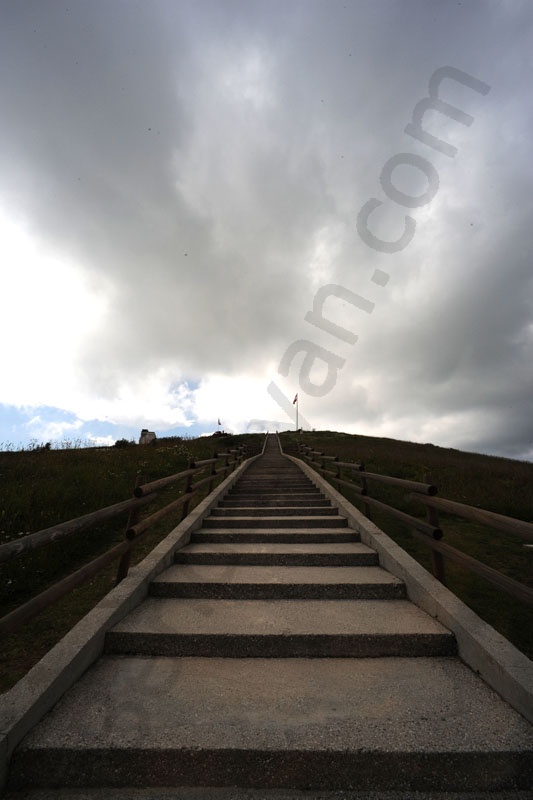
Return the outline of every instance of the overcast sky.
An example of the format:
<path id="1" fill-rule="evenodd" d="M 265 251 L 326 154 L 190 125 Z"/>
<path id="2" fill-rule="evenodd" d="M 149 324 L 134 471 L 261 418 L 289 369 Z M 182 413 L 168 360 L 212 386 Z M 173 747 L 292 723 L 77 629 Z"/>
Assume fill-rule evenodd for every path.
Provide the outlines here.
<path id="1" fill-rule="evenodd" d="M 529 0 L 105 0 L 0 0 L 0 254 L 2 275 L 0 407 L 0 442 L 83 440 L 103 443 L 138 436 L 142 426 L 164 433 L 196 435 L 222 427 L 233 431 L 290 426 L 296 392 L 303 426 L 397 438 L 533 460 L 532 77 L 533 6 Z M 318 291 L 317 310 L 331 325 L 305 321 Z M 417 117 L 426 142 L 404 131 Z M 433 104 L 416 106 L 429 95 L 433 75 Z"/>

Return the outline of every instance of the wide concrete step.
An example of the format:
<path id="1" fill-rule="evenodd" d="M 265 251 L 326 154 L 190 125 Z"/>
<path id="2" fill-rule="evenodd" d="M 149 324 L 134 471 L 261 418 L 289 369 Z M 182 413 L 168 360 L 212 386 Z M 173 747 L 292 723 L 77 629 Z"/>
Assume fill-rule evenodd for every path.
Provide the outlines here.
<path id="1" fill-rule="evenodd" d="M 313 484 L 312 480 L 296 467 L 294 470 L 288 470 L 278 467 L 269 472 L 263 472 L 255 471 L 250 467 L 241 477 L 238 482 L 243 484 L 256 483 L 280 483 L 282 482 L 300 484 Z"/>
<path id="2" fill-rule="evenodd" d="M 305 495 L 320 494 L 319 490 L 311 484 L 288 485 L 287 483 L 271 484 L 267 485 L 259 482 L 254 485 L 241 486 L 240 483 L 236 484 L 233 490 L 230 490 L 229 496 L 236 494 L 244 495 L 249 494 L 269 494 L 276 493 L 297 494 L 301 493 Z"/>
<path id="3" fill-rule="evenodd" d="M 228 492 L 227 497 L 232 497 L 236 495 L 259 495 L 284 494 L 297 495 L 301 494 L 305 496 L 313 495 L 322 496 L 324 495 L 312 484 L 290 487 L 284 483 L 277 485 L 266 486 L 263 484 L 258 484 L 254 486 L 245 487 L 238 483 Z"/>
<path id="4" fill-rule="evenodd" d="M 208 564 L 242 564 L 262 566 L 270 565 L 287 566 L 378 566 L 378 557 L 376 552 L 362 543 L 348 543 L 307 544 L 273 543 L 202 543 L 190 544 L 177 551 L 175 555 L 175 563 Z"/>
<path id="5" fill-rule="evenodd" d="M 239 481 L 243 483 L 262 482 L 266 483 L 271 482 L 280 482 L 284 481 L 290 483 L 311 483 L 312 481 L 297 467 L 286 469 L 278 466 L 269 471 L 259 470 L 255 470 L 251 467 L 242 475 Z"/>
<path id="6" fill-rule="evenodd" d="M 328 530 L 313 528 L 282 528 L 261 530 L 256 527 L 228 529 L 218 521 L 219 528 L 203 528 L 193 533 L 191 537 L 191 542 L 230 542 L 265 543 L 269 542 L 306 543 L 329 543 L 352 542 L 361 541 L 358 533 L 348 528 L 333 530 Z"/>
<path id="7" fill-rule="evenodd" d="M 312 599 L 316 600 L 357 599 L 397 599 L 406 597 L 404 583 L 379 567 L 267 566 L 178 564 L 167 569 L 151 583 L 150 592 L 153 596 L 162 597 L 238 599 Z"/>
<path id="8" fill-rule="evenodd" d="M 271 473 L 267 476 L 263 476 L 258 474 L 252 474 L 250 470 L 244 473 L 238 481 L 238 485 L 248 486 L 249 485 L 294 485 L 315 485 L 311 479 L 306 476 L 301 472 L 298 474 L 291 473 L 291 474 L 284 473 L 280 471 Z"/>
<path id="9" fill-rule="evenodd" d="M 276 485 L 299 486 L 314 486 L 315 484 L 307 477 L 303 473 L 287 475 L 280 472 L 276 472 L 268 476 L 252 475 L 248 472 L 241 477 L 237 483 L 238 486 L 263 485 Z"/>
<path id="10" fill-rule="evenodd" d="M 322 494 L 318 492 L 299 492 L 292 494 L 281 491 L 273 491 L 271 492 L 241 492 L 234 494 L 227 494 L 224 501 L 235 501 L 255 504 L 261 502 L 277 501 L 281 500 L 302 501 L 309 504 L 313 504 L 318 500 L 322 501 L 324 498 Z"/>
<path id="11" fill-rule="evenodd" d="M 280 527 L 287 528 L 342 528 L 347 526 L 347 519 L 335 513 L 333 516 L 321 515 L 310 517 L 303 515 L 286 516 L 268 515 L 263 517 L 243 516 L 222 519 L 212 516 L 207 517 L 203 522 L 203 528 L 218 528 L 222 527 L 226 529 L 235 528 L 276 528 Z"/>
<path id="12" fill-rule="evenodd" d="M 533 784 L 533 736 L 531 726 L 460 662 L 450 657 L 370 659 L 277 659 L 274 667 L 272 659 L 177 658 L 106 656 L 90 669 L 20 745 L 13 757 L 10 788 L 53 787 L 162 787 L 207 785 L 316 790 L 403 791 L 481 791 L 528 790 Z"/>
<path id="13" fill-rule="evenodd" d="M 331 508 L 330 501 L 317 499 L 311 503 L 307 500 L 293 500 L 289 497 L 285 497 L 281 500 L 255 500 L 253 506 L 255 508 L 270 509 L 285 508 L 307 508 L 310 504 L 315 508 Z M 245 499 L 241 500 L 221 500 L 216 508 L 250 508 L 250 500 Z"/>
<path id="14" fill-rule="evenodd" d="M 238 516 L 251 517 L 271 517 L 274 513 L 276 517 L 283 516 L 334 516 L 338 517 L 338 509 L 331 507 L 308 505 L 304 507 L 292 507 L 288 505 L 276 507 L 274 511 L 268 507 L 265 508 L 253 506 L 245 506 L 244 504 L 236 508 L 215 508 L 211 510 L 211 517 L 234 517 Z"/>
<path id="15" fill-rule="evenodd" d="M 287 601 L 182 599 L 153 598 L 146 601 L 106 635 L 106 653 L 160 656 L 250 658 L 349 657 L 353 658 L 456 655 L 456 644 L 453 635 L 433 619 L 405 600 L 391 601 L 334 601 L 326 603 L 306 600 Z"/>
<path id="16" fill-rule="evenodd" d="M 306 507 L 310 504 L 315 507 L 330 507 L 332 502 L 327 499 L 318 496 L 310 501 L 309 499 L 294 499 L 293 496 L 287 494 L 278 496 L 276 499 L 262 499 L 254 500 L 254 506 L 263 508 L 274 507 Z M 225 499 L 219 502 L 218 508 L 234 508 L 251 503 L 250 498 L 244 497 L 240 499 Z"/>
<path id="17" fill-rule="evenodd" d="M 158 788 L 149 787 L 135 788 L 111 788 L 35 789 L 28 792 L 8 792 L 5 796 L 5 800 L 531 800 L 531 792 L 514 790 L 506 791 L 499 791 L 496 795 L 492 792 L 438 792 L 428 791 L 421 792 L 387 791 L 371 792 L 323 790 L 257 789 L 236 787 L 185 786 Z"/>

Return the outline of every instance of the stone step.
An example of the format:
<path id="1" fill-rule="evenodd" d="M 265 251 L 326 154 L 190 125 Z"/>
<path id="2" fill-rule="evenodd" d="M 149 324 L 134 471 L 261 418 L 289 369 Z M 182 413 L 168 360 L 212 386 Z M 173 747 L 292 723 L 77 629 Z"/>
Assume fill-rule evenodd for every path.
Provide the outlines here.
<path id="1" fill-rule="evenodd" d="M 306 486 L 294 487 L 292 490 L 284 484 L 277 486 L 266 487 L 262 484 L 252 487 L 245 488 L 238 484 L 234 489 L 229 491 L 226 496 L 229 497 L 251 495 L 264 495 L 269 496 L 275 494 L 287 494 L 291 496 L 303 495 L 304 499 L 311 496 L 323 497 L 322 493 L 312 485 Z"/>
<path id="2" fill-rule="evenodd" d="M 262 477 L 252 475 L 248 469 L 248 472 L 243 474 L 238 481 L 239 485 L 262 484 L 287 484 L 315 486 L 314 482 L 308 477 L 301 472 L 299 475 L 293 474 L 273 473 L 268 476 Z"/>
<path id="3" fill-rule="evenodd" d="M 347 527 L 347 519 L 337 514 L 333 516 L 318 515 L 313 517 L 302 515 L 295 515 L 290 517 L 270 515 L 256 518 L 252 516 L 242 516 L 222 519 L 210 516 L 203 521 L 203 527 L 207 529 L 212 528 L 223 528 L 227 529 L 240 528 L 252 528 L 275 529 L 280 527 L 285 528 L 342 528 Z"/>
<path id="4" fill-rule="evenodd" d="M 338 658 L 255 659 L 139 657 L 105 656 L 90 669 L 23 741 L 13 755 L 10 790 L 38 787 L 133 787 L 214 786 L 318 790 L 445 792 L 527 790 L 533 785 L 533 728 L 458 660 L 449 657 L 368 659 Z"/>
<path id="5" fill-rule="evenodd" d="M 268 472 L 253 471 L 250 467 L 241 477 L 239 483 L 245 484 L 261 482 L 268 483 L 278 483 L 283 482 L 299 484 L 312 483 L 309 477 L 297 468 L 293 470 L 285 470 L 279 466 Z"/>
<path id="6" fill-rule="evenodd" d="M 232 494 L 228 493 L 225 497 L 226 500 L 251 503 L 275 501 L 287 499 L 291 501 L 302 501 L 311 504 L 318 500 L 323 500 L 323 495 L 318 492 L 310 492 L 304 493 L 300 492 L 293 494 L 288 494 L 285 492 L 269 492 L 260 493 L 258 492 L 240 493 Z"/>
<path id="7" fill-rule="evenodd" d="M 258 486 L 267 488 L 274 487 L 282 487 L 286 488 L 303 487 L 305 488 L 310 487 L 315 488 L 314 484 L 306 477 L 295 478 L 276 475 L 269 479 L 259 477 L 254 479 L 243 477 L 238 481 L 239 488 L 254 488 Z"/>
<path id="8" fill-rule="evenodd" d="M 321 492 L 311 484 L 301 485 L 291 487 L 285 483 L 281 483 L 277 485 L 266 485 L 262 483 L 258 483 L 255 485 L 245 486 L 237 485 L 233 491 L 228 492 L 228 496 L 232 496 L 235 494 L 245 495 L 246 494 L 270 494 L 274 493 L 295 494 L 301 493 L 307 496 L 312 495 L 321 495 Z"/>
<path id="9" fill-rule="evenodd" d="M 175 563 L 214 564 L 242 564 L 264 566 L 270 565 L 287 566 L 378 566 L 378 557 L 376 552 L 362 543 L 293 544 L 287 543 L 242 543 L 204 543 L 190 544 L 177 551 L 175 555 Z"/>
<path id="10" fill-rule="evenodd" d="M 242 505 L 236 508 L 213 508 L 210 517 L 234 517 L 238 516 L 251 517 L 258 517 L 265 516 L 270 517 L 275 513 L 275 517 L 284 516 L 334 516 L 338 517 L 338 508 L 309 505 L 305 507 L 277 506 L 274 512 L 268 507 L 265 508 L 253 506 L 246 506 Z"/>
<path id="11" fill-rule="evenodd" d="M 222 526 L 219 521 L 220 528 L 200 529 L 191 535 L 191 542 L 232 542 L 265 543 L 269 542 L 306 543 L 326 543 L 357 542 L 361 540 L 359 534 L 348 528 L 335 530 L 329 530 L 310 528 L 301 529 L 289 528 L 283 528 L 259 530 L 257 527 L 244 529 L 228 529 Z"/>
<path id="12" fill-rule="evenodd" d="M 331 507 L 331 502 L 325 498 L 317 497 L 311 500 L 307 499 L 295 499 L 290 495 L 283 495 L 273 499 L 264 499 L 254 500 L 254 506 L 263 508 L 274 507 L 307 507 L 311 502 L 314 507 Z M 218 503 L 218 508 L 233 508 L 240 507 L 245 503 L 249 503 L 251 498 L 243 497 L 244 498 L 228 499 L 223 500 Z"/>
<path id="13" fill-rule="evenodd" d="M 453 656 L 456 652 L 455 638 L 444 627 L 407 601 L 351 601 L 347 600 L 326 602 L 303 600 L 227 600 L 150 598 L 106 635 L 106 652 L 116 654 L 187 657 L 264 658 L 320 658 L 343 657 L 355 658 Z"/>
<path id="14" fill-rule="evenodd" d="M 379 567 L 328 567 L 217 565 L 178 564 L 167 569 L 151 583 L 150 591 L 152 596 L 163 597 L 239 599 L 307 599 L 311 600 L 364 599 L 397 599 L 406 597 L 404 583 Z"/>
<path id="15" fill-rule="evenodd" d="M 5 796 L 5 800 L 532 800 L 531 792 L 518 790 L 502 791 L 496 794 L 492 792 L 429 792 L 378 791 L 365 792 L 353 791 L 305 790 L 261 789 L 230 787 L 197 786 L 157 788 L 150 787 L 134 788 L 107 788 L 41 789 L 36 789 L 22 794 L 17 792 L 8 792 Z"/>
<path id="16" fill-rule="evenodd" d="M 297 475 L 284 475 L 280 472 L 273 473 L 268 478 L 259 476 L 254 477 L 248 472 L 243 475 L 239 481 L 239 486 L 257 486 L 261 485 L 268 486 L 311 486 L 315 488 L 314 482 L 300 472 L 299 478 Z"/>
<path id="17" fill-rule="evenodd" d="M 493 792 L 419 792 L 388 791 L 370 792 L 349 791 L 296 790 L 239 788 L 241 787 L 185 786 L 160 789 L 150 787 L 123 789 L 125 788 L 60 789 L 38 789 L 22 794 L 15 792 L 8 792 L 5 796 L 5 800 L 532 800 L 531 792 L 514 790 L 498 792 L 496 796 Z"/>

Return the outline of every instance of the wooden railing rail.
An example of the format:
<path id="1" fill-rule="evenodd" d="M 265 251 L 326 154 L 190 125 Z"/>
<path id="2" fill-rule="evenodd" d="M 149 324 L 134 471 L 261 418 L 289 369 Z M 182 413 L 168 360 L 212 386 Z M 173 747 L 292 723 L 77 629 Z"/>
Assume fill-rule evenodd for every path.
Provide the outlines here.
<path id="1" fill-rule="evenodd" d="M 130 542 L 124 541 L 114 547 L 47 589 L 21 606 L 17 608 L 0 619 L 0 635 L 4 637 L 19 630 L 23 624 L 29 621 L 74 589 L 83 584 L 93 577 L 109 564 L 127 553 L 130 548 Z"/>
<path id="2" fill-rule="evenodd" d="M 114 546 L 73 573 L 67 576 L 0 619 L 0 636 L 6 636 L 18 630 L 22 625 L 36 616 L 75 588 L 88 581 L 112 562 L 120 558 L 115 585 L 127 576 L 130 564 L 132 547 L 150 528 L 173 511 L 182 508 L 182 521 L 188 512 L 190 501 L 206 483 L 210 494 L 217 479 L 224 478 L 246 459 L 246 445 L 242 445 L 223 453 L 215 453 L 214 457 L 196 462 L 190 461 L 187 469 L 148 483 L 142 483 L 139 475 L 134 490 L 135 497 L 29 535 L 20 540 L 0 546 L 0 562 L 24 554 L 69 535 L 87 530 L 99 523 L 129 511 L 125 541 Z M 139 520 L 139 510 L 156 498 L 159 490 L 175 484 L 185 480 L 185 487 L 181 495 L 143 520 Z M 220 459 L 224 459 L 223 465 L 217 469 L 216 464 Z M 194 476 L 200 477 L 193 483 Z M 204 474 L 209 466 L 208 474 Z"/>
<path id="3" fill-rule="evenodd" d="M 437 488 L 435 485 L 403 479 L 393 477 L 384 475 L 366 472 L 364 469 L 360 471 L 360 476 L 368 479 L 401 488 L 410 489 L 411 491 L 429 495 L 433 495 L 437 494 Z"/>
<path id="4" fill-rule="evenodd" d="M 412 535 L 424 540 L 425 544 L 430 546 L 434 553 L 454 561 L 474 573 L 480 576 L 500 589 L 519 600 L 530 605 L 533 605 L 533 589 L 513 579 L 446 543 L 440 541 L 428 540 L 421 536 L 415 531 L 411 531 Z"/>
<path id="5" fill-rule="evenodd" d="M 442 498 L 435 498 L 421 497 L 417 494 L 413 494 L 413 498 L 423 503 L 429 507 L 486 525 L 494 528 L 503 532 L 507 532 L 529 540 L 533 542 L 533 523 L 513 518 L 483 509 L 471 506 Z"/>
<path id="6" fill-rule="evenodd" d="M 12 558 L 37 549 L 47 544 L 69 535 L 89 529 L 99 523 L 106 521 L 122 514 L 126 511 L 140 508 L 155 499 L 156 495 L 140 500 L 135 498 L 126 500 L 73 519 L 25 536 L 21 539 L 0 545 L 0 562 L 6 561 Z"/>
<path id="7" fill-rule="evenodd" d="M 194 475 L 195 469 L 191 468 L 169 476 L 138 486 L 134 490 L 134 495 L 139 498 L 145 496 L 147 496 L 161 489 L 165 488 L 178 482 L 183 478 Z"/>
<path id="8" fill-rule="evenodd" d="M 331 456 L 317 450 L 313 450 L 310 446 L 303 443 L 298 443 L 298 451 L 306 454 L 307 458 L 313 455 L 319 456 L 323 462 L 330 460 L 335 462 L 335 467 L 352 468 L 350 469 L 361 471 L 365 467 L 359 462 L 340 462 L 338 456 Z M 319 464 L 319 461 L 312 462 Z"/>
<path id="9" fill-rule="evenodd" d="M 443 534 L 442 530 L 438 527 L 425 522 L 390 505 L 364 494 L 364 503 L 376 508 L 385 513 L 398 519 L 422 533 L 426 536 L 437 540 L 442 538 Z"/>
<path id="10" fill-rule="evenodd" d="M 195 490 L 182 495 L 177 499 L 173 501 L 136 524 L 129 527 L 126 531 L 126 538 L 131 541 L 138 539 L 152 527 L 167 515 L 188 503 L 196 493 Z"/>
<path id="11" fill-rule="evenodd" d="M 418 482 L 365 471 L 364 463 L 340 462 L 335 456 L 326 456 L 303 443 L 298 443 L 298 455 L 336 486 L 347 488 L 361 496 L 365 515 L 370 518 L 370 506 L 400 520 L 409 526 L 411 534 L 432 549 L 433 571 L 438 580 L 445 584 L 444 558 L 458 563 L 524 603 L 533 604 L 533 589 L 505 575 L 450 545 L 441 541 L 443 534 L 438 515 L 439 511 L 490 526 L 502 532 L 512 534 L 533 541 L 533 523 L 527 522 L 447 499 L 435 497 L 438 488 L 433 484 Z M 374 481 L 410 491 L 409 498 L 427 506 L 428 518 L 426 522 L 368 495 L 368 481 Z M 340 467 L 351 470 L 351 480 L 340 477 Z M 326 460 L 335 464 L 336 472 L 326 469 Z M 358 478 L 362 484 L 353 483 Z"/>

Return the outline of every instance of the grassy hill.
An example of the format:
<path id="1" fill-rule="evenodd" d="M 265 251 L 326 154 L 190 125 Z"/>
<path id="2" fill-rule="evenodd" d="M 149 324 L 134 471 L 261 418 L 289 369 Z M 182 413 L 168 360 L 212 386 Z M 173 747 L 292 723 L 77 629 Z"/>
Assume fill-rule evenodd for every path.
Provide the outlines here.
<path id="1" fill-rule="evenodd" d="M 139 471 L 146 482 L 185 469 L 190 458 L 202 459 L 244 442 L 255 451 L 262 443 L 262 434 L 188 440 L 160 439 L 151 445 L 77 449 L 0 452 L 0 544 L 130 497 Z M 282 446 L 291 452 L 299 440 L 342 460 L 363 460 L 368 471 L 419 481 L 430 481 L 438 486 L 439 496 L 533 522 L 533 464 L 415 443 L 330 432 L 281 433 Z M 0 601 L 2 615 L 124 538 L 125 521 L 103 524 L 90 533 L 76 535 L 24 557 L 0 565 Z M 110 568 L 30 623 L 22 634 L 11 636 L 3 645 L 0 657 L 1 691 L 11 685 L 113 586 L 114 568 Z M 533 611 L 452 564 L 446 564 L 448 587 L 528 655 L 533 658 Z M 533 586 L 533 549 L 525 548 L 521 539 L 442 514 L 443 540 L 529 586 Z M 412 555 L 431 570 L 430 550 L 412 537 L 405 525 L 375 512 L 371 518 Z M 408 503 L 404 491 L 372 483 L 372 496 L 423 518 L 425 511 Z M 135 551 L 137 562 L 179 521 L 179 514 L 160 523 Z M 348 499 L 361 508 L 361 497 L 347 490 Z M 172 498 L 172 488 L 161 494 L 160 504 Z"/>

